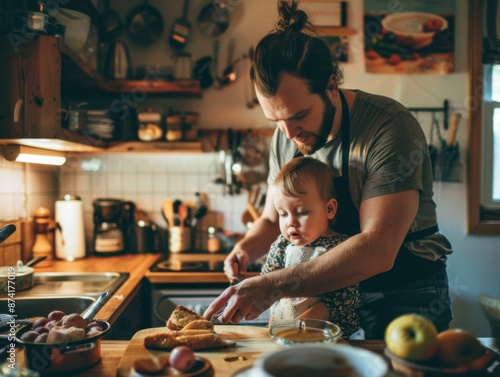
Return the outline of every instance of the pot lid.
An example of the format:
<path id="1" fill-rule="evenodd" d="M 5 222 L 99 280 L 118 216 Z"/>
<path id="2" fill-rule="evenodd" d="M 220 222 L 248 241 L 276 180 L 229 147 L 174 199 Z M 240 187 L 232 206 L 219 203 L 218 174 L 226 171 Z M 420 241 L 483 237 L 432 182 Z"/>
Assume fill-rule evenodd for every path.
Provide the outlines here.
<path id="1" fill-rule="evenodd" d="M 26 266 L 25 266 L 21 260 L 19 260 L 16 266 L 6 266 L 0 267 L 0 277 L 7 277 L 7 278 L 13 274 L 17 277 L 20 276 L 28 275 L 34 273 L 34 269 L 32 267 Z"/>

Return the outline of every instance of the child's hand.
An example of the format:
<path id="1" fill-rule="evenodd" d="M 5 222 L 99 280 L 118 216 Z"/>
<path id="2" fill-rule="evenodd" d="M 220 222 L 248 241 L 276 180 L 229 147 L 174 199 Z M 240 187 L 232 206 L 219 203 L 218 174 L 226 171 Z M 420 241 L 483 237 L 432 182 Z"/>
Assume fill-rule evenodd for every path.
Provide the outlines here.
<path id="1" fill-rule="evenodd" d="M 325 304 L 323 302 L 319 302 L 313 306 L 297 317 L 298 319 L 302 319 L 306 318 L 313 319 L 326 320 L 326 321 L 330 320 L 330 313 L 327 308 Z"/>

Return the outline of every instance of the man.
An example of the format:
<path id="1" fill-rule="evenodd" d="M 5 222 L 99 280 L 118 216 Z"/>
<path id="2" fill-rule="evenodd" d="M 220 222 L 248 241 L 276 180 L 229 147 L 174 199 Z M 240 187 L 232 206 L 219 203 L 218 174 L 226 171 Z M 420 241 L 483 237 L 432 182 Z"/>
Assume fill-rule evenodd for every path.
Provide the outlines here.
<path id="1" fill-rule="evenodd" d="M 418 122 L 405 107 L 391 99 L 358 91 L 340 89 L 342 74 L 326 45 L 320 40 L 308 34 L 309 26 L 306 15 L 292 3 L 280 2 L 279 8 L 280 18 L 274 31 L 265 36 L 257 45 L 251 76 L 266 118 L 278 124 L 271 143 L 269 183 L 273 181 L 281 167 L 294 157 L 309 155 L 330 165 L 336 176 L 334 182 L 339 204 L 335 230 L 353 236 L 335 248 L 335 253 L 326 253 L 312 261 L 244 280 L 226 290 L 204 314 L 208 318 L 227 303 L 221 321 L 238 323 L 242 318 L 253 319 L 282 297 L 315 296 L 360 282 L 361 297 L 360 320 L 367 339 L 381 339 L 389 322 L 399 314 L 417 312 L 430 318 L 441 332 L 448 327 L 452 316 L 445 265 L 447 255 L 452 252 L 450 243 L 438 230 L 433 197 L 431 164 L 425 137 Z M 234 248 L 225 261 L 225 272 L 230 280 L 241 279 L 249 263 L 267 252 L 279 232 L 278 216 L 273 206 L 273 188 L 270 183 L 264 211 L 245 236 Z"/>

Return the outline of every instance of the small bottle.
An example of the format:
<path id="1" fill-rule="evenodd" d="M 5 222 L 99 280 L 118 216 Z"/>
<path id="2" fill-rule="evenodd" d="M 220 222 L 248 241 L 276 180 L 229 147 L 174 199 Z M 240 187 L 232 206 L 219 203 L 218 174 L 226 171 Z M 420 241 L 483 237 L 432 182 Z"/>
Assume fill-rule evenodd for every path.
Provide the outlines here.
<path id="1" fill-rule="evenodd" d="M 52 266 L 54 257 L 53 252 L 53 248 L 52 244 L 50 240 L 49 234 L 51 230 L 53 221 L 52 220 L 50 211 L 46 208 L 42 206 L 36 210 L 34 215 L 35 223 L 35 242 L 32 249 L 33 259 L 41 256 L 46 256 L 46 259 L 42 261 L 37 264 L 38 266 L 43 267 Z"/>
<path id="2" fill-rule="evenodd" d="M 218 234 L 218 230 L 214 227 L 209 227 L 208 229 L 207 250 L 210 253 L 216 253 L 221 251 L 221 241 Z"/>

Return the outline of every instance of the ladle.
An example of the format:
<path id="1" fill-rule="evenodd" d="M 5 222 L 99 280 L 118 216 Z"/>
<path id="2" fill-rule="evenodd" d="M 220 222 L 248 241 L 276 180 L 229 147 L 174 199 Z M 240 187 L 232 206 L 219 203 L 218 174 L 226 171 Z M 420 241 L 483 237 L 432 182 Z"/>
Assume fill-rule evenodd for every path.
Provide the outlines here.
<path id="1" fill-rule="evenodd" d="M 237 76 L 236 75 L 236 65 L 239 61 L 239 57 L 237 60 L 234 60 L 235 40 L 231 39 L 229 43 L 228 52 L 228 63 L 227 67 L 223 70 L 222 77 L 222 86 L 226 86 L 236 81 Z"/>

